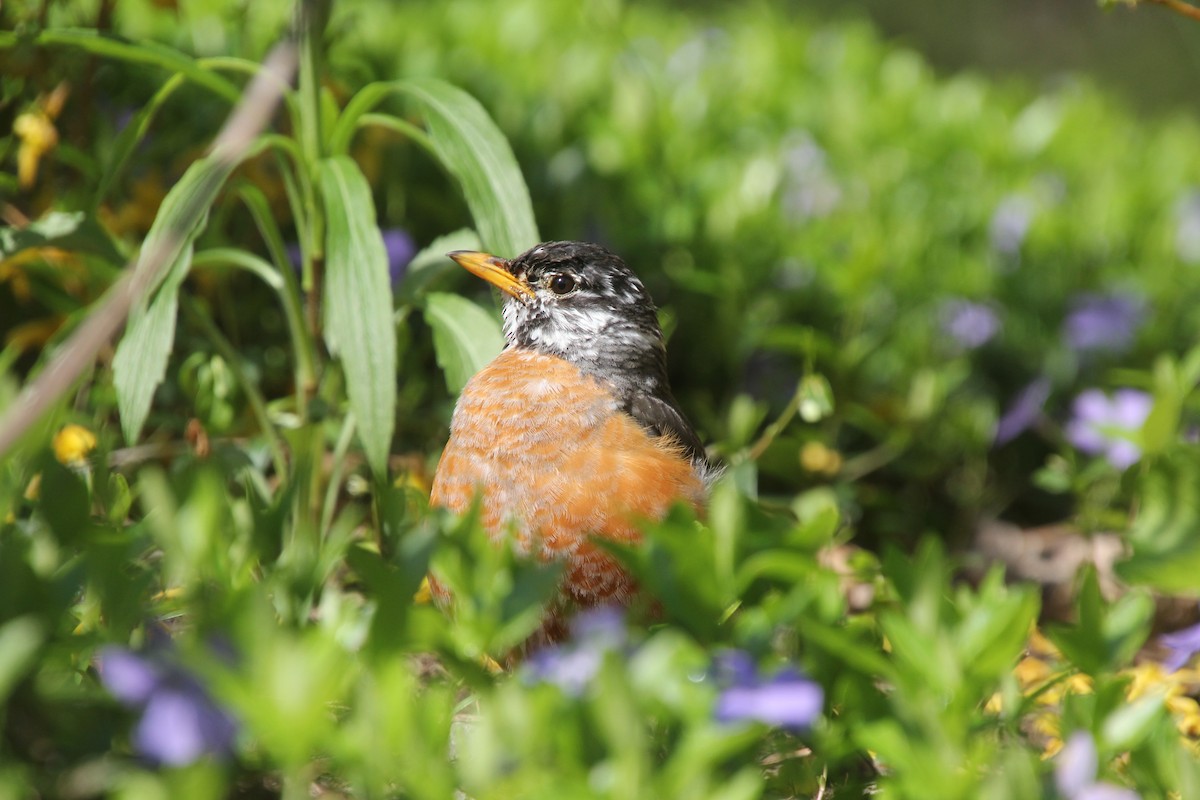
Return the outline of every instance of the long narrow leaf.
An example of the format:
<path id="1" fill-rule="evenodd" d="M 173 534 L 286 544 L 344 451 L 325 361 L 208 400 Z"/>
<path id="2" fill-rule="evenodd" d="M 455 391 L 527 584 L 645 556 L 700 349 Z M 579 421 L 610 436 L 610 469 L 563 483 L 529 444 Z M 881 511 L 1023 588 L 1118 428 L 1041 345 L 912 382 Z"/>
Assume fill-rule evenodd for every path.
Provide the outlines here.
<path id="1" fill-rule="evenodd" d="M 371 84 L 361 90 L 346 108 L 332 135 L 332 152 L 343 152 L 347 149 L 359 119 L 391 93 L 405 94 L 418 100 L 425 110 L 430 144 L 441 163 L 458 181 L 485 247 L 501 255 L 513 256 L 537 243 L 539 238 L 528 190 L 510 146 L 482 106 L 468 93 L 440 80 L 423 78 Z"/>
<path id="2" fill-rule="evenodd" d="M 327 222 L 326 257 L 325 336 L 330 351 L 341 358 L 350 406 L 357 420 L 360 439 L 372 470 L 381 478 L 386 477 L 386 464 L 395 422 L 396 376 L 396 349 L 386 249 L 378 227 L 369 184 L 354 161 L 344 155 L 321 161 L 319 179 Z"/>
<path id="3" fill-rule="evenodd" d="M 179 74 L 233 103 L 239 99 L 241 91 L 237 86 L 214 72 L 198 65 L 195 60 L 181 52 L 154 42 L 129 42 L 91 29 L 45 29 L 29 39 L 23 39 L 13 34 L 0 34 L 0 48 L 7 48 L 23 42 L 46 46 L 74 46 L 99 56 L 109 57 L 130 63 L 143 64 L 160 67 L 174 74 Z"/>
<path id="4" fill-rule="evenodd" d="M 190 266 L 194 240 L 200 231 L 218 191 L 236 164 L 224 159 L 208 157 L 195 162 L 167 195 L 142 247 L 136 270 L 146 270 L 148 254 L 154 253 L 160 243 L 181 231 L 185 232 L 174 252 L 170 253 L 165 278 L 150 301 L 134 311 L 114 357 L 114 381 L 123 432 L 128 443 L 136 443 L 145 422 L 155 390 L 164 377 L 173 344 L 177 306 L 177 292 Z"/>
<path id="5" fill-rule="evenodd" d="M 436 359 L 443 370 L 449 392 L 457 394 L 470 378 L 494 358 L 501 350 L 504 342 L 500 327 L 492 314 L 462 296 L 446 293 L 430 293 L 425 300 L 424 313 L 427 322 L 433 330 Z"/>
<path id="6" fill-rule="evenodd" d="M 146 309 L 133 315 L 117 349 L 113 362 L 114 382 L 117 392 L 122 430 L 128 443 L 136 442 L 147 418 L 155 390 L 165 377 L 166 369 L 173 346 L 178 308 L 178 290 L 191 264 L 193 247 L 189 242 L 170 266 L 167 279 Z"/>

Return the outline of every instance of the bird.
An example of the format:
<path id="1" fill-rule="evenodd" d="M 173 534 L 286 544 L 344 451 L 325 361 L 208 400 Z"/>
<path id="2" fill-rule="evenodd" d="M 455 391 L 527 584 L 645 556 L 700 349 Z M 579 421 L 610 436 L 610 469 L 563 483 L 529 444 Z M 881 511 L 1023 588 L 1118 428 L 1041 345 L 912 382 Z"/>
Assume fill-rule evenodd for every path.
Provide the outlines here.
<path id="1" fill-rule="evenodd" d="M 596 539 L 634 545 L 641 540 L 639 521 L 662 519 L 677 501 L 702 511 L 708 487 L 719 472 L 709 461 L 700 438 L 672 394 L 668 380 L 666 347 L 654 303 L 642 282 L 620 257 L 599 244 L 569 241 L 542 242 L 511 260 L 476 251 L 454 251 L 447 257 L 503 292 L 504 350 L 465 384 L 452 415 L 449 438 L 437 465 L 431 489 L 431 506 L 464 513 L 479 501 L 482 526 L 495 544 L 510 542 L 520 555 L 563 564 L 563 576 L 536 639 L 544 644 L 565 638 L 573 612 L 591 607 L 628 605 L 638 593 L 635 580 Z M 433 595 L 448 599 L 435 581 Z"/>

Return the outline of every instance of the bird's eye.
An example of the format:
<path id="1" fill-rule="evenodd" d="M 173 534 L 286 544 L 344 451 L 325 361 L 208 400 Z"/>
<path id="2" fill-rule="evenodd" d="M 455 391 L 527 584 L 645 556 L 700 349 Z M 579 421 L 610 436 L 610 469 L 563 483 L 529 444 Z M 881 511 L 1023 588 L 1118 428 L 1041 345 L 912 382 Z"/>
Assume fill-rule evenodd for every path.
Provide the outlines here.
<path id="1" fill-rule="evenodd" d="M 576 281 L 572 276 L 565 274 L 556 274 L 550 278 L 548 285 L 551 291 L 558 295 L 566 295 L 573 291 L 576 287 Z"/>

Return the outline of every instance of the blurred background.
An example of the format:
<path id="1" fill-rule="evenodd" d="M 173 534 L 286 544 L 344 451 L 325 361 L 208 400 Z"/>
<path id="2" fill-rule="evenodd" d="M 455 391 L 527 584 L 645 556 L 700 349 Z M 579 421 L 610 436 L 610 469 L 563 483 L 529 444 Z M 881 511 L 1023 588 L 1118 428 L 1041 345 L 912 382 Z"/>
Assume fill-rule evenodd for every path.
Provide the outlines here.
<path id="1" fill-rule="evenodd" d="M 995 77 L 1017 77 L 1042 87 L 1083 74 L 1120 94 L 1131 107 L 1143 112 L 1163 112 L 1188 106 L 1195 111 L 1197 77 L 1200 73 L 1200 50 L 1195 23 L 1148 3 L 1136 9 L 1121 5 L 1103 10 L 1088 0 L 1030 0 L 958 2 L 951 0 L 921 0 L 900 4 L 877 0 L 815 0 L 804 5 L 823 16 L 847 19 L 869 19 L 887 40 L 918 50 L 941 73 L 973 68 Z"/>

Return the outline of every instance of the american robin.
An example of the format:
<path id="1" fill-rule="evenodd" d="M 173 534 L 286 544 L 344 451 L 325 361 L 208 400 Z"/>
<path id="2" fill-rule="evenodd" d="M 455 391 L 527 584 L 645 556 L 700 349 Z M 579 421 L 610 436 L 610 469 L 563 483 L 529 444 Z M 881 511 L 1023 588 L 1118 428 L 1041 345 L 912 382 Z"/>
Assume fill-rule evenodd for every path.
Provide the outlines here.
<path id="1" fill-rule="evenodd" d="M 564 581 L 539 638 L 553 641 L 565 632 L 563 617 L 573 608 L 629 602 L 636 590 L 633 579 L 612 556 L 596 545 L 593 537 L 628 543 L 639 541 L 638 519 L 661 519 L 677 500 L 701 507 L 714 470 L 707 462 L 701 442 L 669 390 L 665 347 L 654 304 L 642 283 L 619 257 L 597 244 L 548 241 L 509 261 L 481 252 L 457 251 L 448 255 L 461 266 L 502 290 L 505 349 L 465 385 L 452 418 L 450 437 L 436 470 L 430 503 L 463 512 L 479 497 L 482 524 L 495 542 L 514 535 L 518 551 L 544 560 L 565 560 Z"/>

